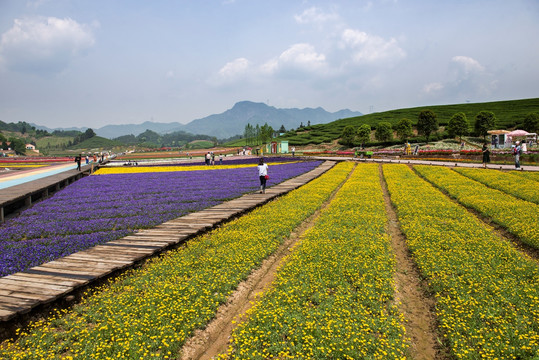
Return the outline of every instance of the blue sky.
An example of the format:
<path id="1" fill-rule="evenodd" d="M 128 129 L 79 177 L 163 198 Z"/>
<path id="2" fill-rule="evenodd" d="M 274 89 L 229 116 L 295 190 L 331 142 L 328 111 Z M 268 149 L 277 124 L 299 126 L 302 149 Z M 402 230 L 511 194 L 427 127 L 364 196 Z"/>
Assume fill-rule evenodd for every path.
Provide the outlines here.
<path id="1" fill-rule="evenodd" d="M 7 122 L 27 121 L 54 128 L 77 126 L 97 128 L 110 124 L 140 123 L 147 121 L 184 123 L 229 109 L 238 101 L 249 100 L 281 108 L 322 107 L 330 112 L 345 108 L 366 113 L 416 106 L 504 100 L 539 97 L 539 1 L 535 0 L 432 0 L 310 1 L 278 0 L 155 1 L 117 0 L 0 0 L 0 120 Z"/>

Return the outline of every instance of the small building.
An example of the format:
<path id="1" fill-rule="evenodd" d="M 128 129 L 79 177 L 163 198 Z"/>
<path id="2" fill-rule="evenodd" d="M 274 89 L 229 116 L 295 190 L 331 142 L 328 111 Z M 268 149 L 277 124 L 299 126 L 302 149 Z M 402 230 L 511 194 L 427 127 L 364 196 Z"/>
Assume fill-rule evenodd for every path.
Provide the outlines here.
<path id="1" fill-rule="evenodd" d="M 288 145 L 288 141 L 273 141 L 270 143 L 265 145 L 264 153 L 279 154 L 285 154 L 289 152 Z"/>
<path id="2" fill-rule="evenodd" d="M 492 139 L 491 143 L 493 148 L 500 148 L 511 147 L 511 138 L 506 135 L 510 133 L 510 131 L 504 130 L 490 130 L 486 132 L 491 135 L 491 139 Z"/>
<path id="3" fill-rule="evenodd" d="M 25 145 L 27 150 L 33 150 L 35 151 L 36 149 L 34 145 L 30 144 L 27 144 Z"/>

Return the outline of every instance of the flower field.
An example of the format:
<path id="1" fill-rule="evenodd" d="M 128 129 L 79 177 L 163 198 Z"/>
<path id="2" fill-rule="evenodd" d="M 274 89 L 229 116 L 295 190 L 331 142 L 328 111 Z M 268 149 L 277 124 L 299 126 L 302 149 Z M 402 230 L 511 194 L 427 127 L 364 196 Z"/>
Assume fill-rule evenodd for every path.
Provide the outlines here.
<path id="1" fill-rule="evenodd" d="M 85 177 L 58 192 L 52 197 L 36 204 L 16 217 L 8 221 L 0 227 L 0 276 L 5 276 L 90 247 L 123 237 L 138 229 L 152 227 L 174 218 L 218 204 L 226 200 L 238 197 L 244 193 L 255 191 L 259 186 L 258 173 L 251 167 L 229 167 L 225 169 L 208 171 L 160 172 L 133 174 L 117 174 Z M 287 164 L 271 165 L 268 187 L 315 168 L 321 162 L 301 162 Z M 150 167 L 158 171 L 164 171 L 169 167 Z"/>
<path id="2" fill-rule="evenodd" d="M 233 335 L 233 342 L 225 358 L 249 359 L 353 359 L 362 358 L 385 359 L 405 359 L 407 345 L 403 324 L 404 320 L 392 302 L 395 290 L 393 285 L 394 263 L 389 237 L 385 232 L 387 220 L 377 164 L 368 164 L 357 168 L 329 206 L 324 210 L 313 228 L 305 235 L 300 244 L 281 267 L 274 284 L 251 310 L 248 320 L 237 327 Z"/>
<path id="3" fill-rule="evenodd" d="M 539 193 L 538 189 L 539 185 L 536 181 L 525 180 L 517 174 L 508 174 L 497 170 L 485 169 L 455 168 L 455 171 L 463 175 L 473 179 L 485 185 L 502 191 L 524 200 L 539 204 Z"/>
<path id="4" fill-rule="evenodd" d="M 449 193 L 453 197 L 464 205 L 472 208 L 478 211 L 504 227 L 509 231 L 520 238 L 522 241 L 535 248 L 539 248 L 539 205 L 516 198 L 506 193 L 486 186 L 478 182 L 468 178 L 450 169 L 441 167 L 421 166 L 416 166 L 415 169 L 428 180 Z"/>
<path id="5" fill-rule="evenodd" d="M 425 283 L 424 293 L 433 298 L 436 329 L 427 328 L 439 339 L 443 358 L 466 359 L 539 359 L 539 259 L 525 254 L 481 220 L 494 221 L 515 235 L 514 241 L 537 245 L 537 204 L 521 199 L 535 196 L 533 186 L 536 181 L 521 174 L 474 169 L 462 173 L 443 167 L 342 162 L 315 180 L 175 249 L 153 258 L 104 285 L 88 291 L 80 302 L 68 310 L 59 311 L 18 331 L 18 338 L 0 343 L 0 359 L 162 359 L 181 358 L 182 347 L 197 329 L 203 329 L 215 316 L 220 305 L 228 301 L 240 283 L 284 242 L 305 220 L 326 204 L 278 268 L 275 278 L 234 329 L 227 349 L 216 357 L 220 359 L 359 359 L 414 359 L 414 339 L 407 336 L 406 327 L 414 320 L 403 316 L 395 299 L 395 272 L 401 272 L 391 244 L 383 190 L 386 185 L 411 257 Z M 112 174 L 83 178 L 0 228 L 14 245 L 38 235 L 44 242 L 34 249 L 32 241 L 20 248 L 19 256 L 31 257 L 41 251 L 72 246 L 95 236 L 112 236 L 155 225 L 142 219 L 141 212 L 162 220 L 238 196 L 231 188 L 254 190 L 258 185 L 255 169 L 238 165 L 234 168 L 167 172 Z M 309 170 L 320 163 L 270 164 L 271 184 Z M 533 191 L 509 189 L 502 185 L 517 179 Z M 47 205 L 47 217 L 33 210 L 41 204 Z M 56 237 L 66 237 L 65 243 L 45 242 Z"/>
<path id="6" fill-rule="evenodd" d="M 539 356 L 539 270 L 537 262 L 520 253 L 507 242 L 500 239 L 479 220 L 460 206 L 455 204 L 431 185 L 420 178 L 404 165 L 384 166 L 384 174 L 392 200 L 396 207 L 401 227 L 407 238 L 408 245 L 419 268 L 428 281 L 437 298 L 436 313 L 442 331 L 455 357 L 461 359 L 495 358 L 500 359 L 530 359 Z M 451 170 L 437 167 L 416 167 L 422 174 L 431 173 L 438 174 L 437 179 L 447 179 Z M 477 193 L 476 187 L 464 187 L 468 192 Z"/>
<path id="7" fill-rule="evenodd" d="M 155 359 L 171 358 L 194 329 L 202 327 L 213 317 L 218 305 L 224 302 L 240 281 L 267 256 L 275 250 L 286 236 L 300 223 L 315 211 L 345 179 L 351 168 L 352 164 L 341 164 L 307 185 L 263 207 L 256 209 L 246 216 L 235 220 L 208 234 L 197 238 L 184 247 L 153 260 L 143 268 L 129 272 L 121 279 L 90 296 L 68 313 L 59 313 L 44 323 L 35 323 L 31 331 L 14 344 L 5 344 L 0 351 L 0 358 L 21 359 L 52 358 L 56 357 L 90 359 L 122 358 L 127 359 Z"/>

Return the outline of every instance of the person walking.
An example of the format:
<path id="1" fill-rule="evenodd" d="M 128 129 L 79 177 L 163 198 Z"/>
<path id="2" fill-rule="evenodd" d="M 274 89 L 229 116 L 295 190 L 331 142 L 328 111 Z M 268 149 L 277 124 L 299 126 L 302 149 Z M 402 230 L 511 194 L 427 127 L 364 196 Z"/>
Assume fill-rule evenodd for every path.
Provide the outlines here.
<path id="1" fill-rule="evenodd" d="M 268 165 L 265 163 L 263 158 L 262 157 L 259 159 L 259 163 L 257 167 L 260 181 L 260 193 L 265 193 L 266 185 L 267 180 L 269 179 L 268 172 Z"/>
<path id="2" fill-rule="evenodd" d="M 519 141 L 518 142 L 517 140 L 516 145 L 513 149 L 513 153 L 515 157 L 515 167 L 516 169 L 520 169 L 520 161 L 521 147 Z"/>
<path id="3" fill-rule="evenodd" d="M 482 159 L 483 167 L 486 168 L 488 162 L 489 163 L 490 161 L 490 151 L 487 145 L 487 142 L 484 142 L 482 149 Z"/>
<path id="4" fill-rule="evenodd" d="M 80 153 L 79 155 L 75 157 L 75 161 L 77 165 L 77 171 L 81 171 L 81 159 L 82 157 Z"/>

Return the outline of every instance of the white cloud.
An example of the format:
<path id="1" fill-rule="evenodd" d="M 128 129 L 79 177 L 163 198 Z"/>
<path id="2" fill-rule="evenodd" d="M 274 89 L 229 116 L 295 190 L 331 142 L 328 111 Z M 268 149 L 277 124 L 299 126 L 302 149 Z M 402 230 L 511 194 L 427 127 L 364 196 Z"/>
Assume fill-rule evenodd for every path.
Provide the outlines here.
<path id="1" fill-rule="evenodd" d="M 352 50 L 352 58 L 354 62 L 359 64 L 374 63 L 381 61 L 386 62 L 394 62 L 403 58 L 406 56 L 405 51 L 399 47 L 397 41 L 393 38 L 386 40 L 378 36 L 368 34 L 359 30 L 347 29 L 343 31 L 341 36 L 343 48 Z"/>
<path id="2" fill-rule="evenodd" d="M 326 68 L 326 58 L 324 54 L 317 53 L 312 45 L 305 43 L 301 43 L 293 45 L 282 53 L 277 59 L 273 59 L 264 64 L 261 68 L 264 73 L 273 73 L 285 71 L 286 72 L 292 72 L 308 73 L 324 71 Z"/>
<path id="3" fill-rule="evenodd" d="M 485 68 L 476 60 L 472 58 L 465 56 L 454 56 L 452 59 L 453 62 L 459 65 L 462 70 L 467 74 L 474 72 L 481 72 L 485 70 Z"/>
<path id="4" fill-rule="evenodd" d="M 247 59 L 242 57 L 234 60 L 225 64 L 215 75 L 208 79 L 208 84 L 215 86 L 220 86 L 233 84 L 239 81 L 243 81 L 253 72 L 251 68 L 251 62 Z"/>
<path id="5" fill-rule="evenodd" d="M 0 42 L 0 61 L 7 69 L 25 72 L 50 73 L 60 72 L 66 68 L 72 59 L 94 45 L 95 40 L 90 27 L 79 23 L 69 18 L 61 19 L 53 17 L 37 17 L 35 18 L 15 19 L 12 28 L 2 34 Z"/>
<path id="6" fill-rule="evenodd" d="M 319 24 L 338 19 L 340 17 L 334 13 L 325 13 L 316 7 L 312 7 L 307 9 L 300 15 L 295 15 L 294 17 L 297 23 L 302 24 L 307 24 L 312 23 Z"/>
<path id="7" fill-rule="evenodd" d="M 438 82 L 433 82 L 435 83 L 430 83 L 425 85 L 423 89 L 423 92 L 428 94 L 437 92 L 443 89 L 444 87 L 444 85 Z"/>
<path id="8" fill-rule="evenodd" d="M 232 79 L 240 77 L 246 73 L 250 66 L 250 62 L 245 58 L 238 58 L 228 63 L 219 70 L 219 75 L 224 79 Z"/>

